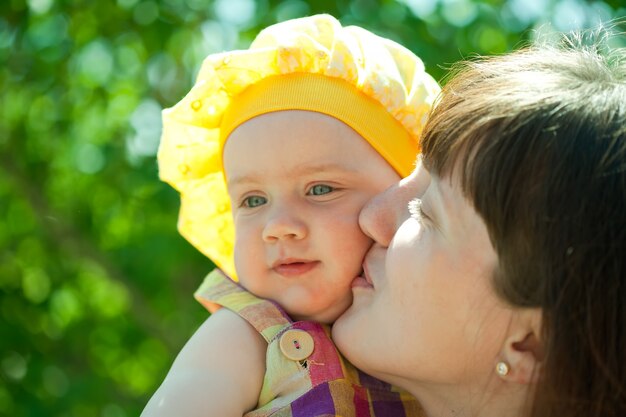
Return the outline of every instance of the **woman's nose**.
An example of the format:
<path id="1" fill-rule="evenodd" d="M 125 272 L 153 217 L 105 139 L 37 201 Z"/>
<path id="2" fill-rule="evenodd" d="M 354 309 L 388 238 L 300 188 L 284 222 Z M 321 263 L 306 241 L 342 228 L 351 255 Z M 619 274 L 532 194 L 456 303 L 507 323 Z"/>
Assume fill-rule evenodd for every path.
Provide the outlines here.
<path id="1" fill-rule="evenodd" d="M 399 184 L 395 184 L 383 192 L 372 198 L 363 208 L 359 216 L 359 224 L 363 232 L 377 243 L 387 248 L 397 229 L 400 214 L 398 209 L 401 205 L 399 198 Z"/>
<path id="2" fill-rule="evenodd" d="M 383 246 L 387 247 L 393 238 L 397 230 L 400 226 L 409 216 L 408 203 L 415 198 L 421 197 L 427 188 L 429 181 L 429 175 L 419 163 L 418 166 L 414 172 L 396 184 L 371 199 L 362 210 L 359 217 L 359 224 L 364 233 L 370 237 L 377 243 Z"/>
<path id="3" fill-rule="evenodd" d="M 273 242 L 284 239 L 291 239 L 296 240 L 303 239 L 307 234 L 307 227 L 304 221 L 292 209 L 286 208 L 287 209 L 276 210 L 270 215 L 264 228 L 263 229 L 263 240 L 266 242 Z"/>

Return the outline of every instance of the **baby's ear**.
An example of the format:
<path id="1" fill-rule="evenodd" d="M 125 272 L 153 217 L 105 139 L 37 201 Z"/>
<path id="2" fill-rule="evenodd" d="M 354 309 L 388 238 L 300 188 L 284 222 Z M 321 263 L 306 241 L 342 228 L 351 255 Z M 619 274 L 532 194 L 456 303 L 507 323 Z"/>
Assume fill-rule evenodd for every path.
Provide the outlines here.
<path id="1" fill-rule="evenodd" d="M 544 355 L 543 342 L 541 338 L 541 309 L 524 309 L 515 314 L 512 320 L 507 337 L 503 345 L 497 362 L 494 366 L 496 374 L 504 381 L 522 384 L 535 383 L 539 376 Z"/>

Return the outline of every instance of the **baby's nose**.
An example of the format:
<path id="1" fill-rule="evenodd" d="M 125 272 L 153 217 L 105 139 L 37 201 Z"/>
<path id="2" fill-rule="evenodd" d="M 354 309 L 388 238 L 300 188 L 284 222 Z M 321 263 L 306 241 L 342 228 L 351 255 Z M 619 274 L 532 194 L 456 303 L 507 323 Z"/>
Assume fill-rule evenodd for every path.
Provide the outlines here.
<path id="1" fill-rule="evenodd" d="M 303 239 L 307 234 L 307 228 L 305 222 L 295 213 L 286 210 L 274 214 L 267 222 L 263 230 L 263 237 L 264 241 L 269 242 L 285 239 L 292 239 L 296 240 Z"/>

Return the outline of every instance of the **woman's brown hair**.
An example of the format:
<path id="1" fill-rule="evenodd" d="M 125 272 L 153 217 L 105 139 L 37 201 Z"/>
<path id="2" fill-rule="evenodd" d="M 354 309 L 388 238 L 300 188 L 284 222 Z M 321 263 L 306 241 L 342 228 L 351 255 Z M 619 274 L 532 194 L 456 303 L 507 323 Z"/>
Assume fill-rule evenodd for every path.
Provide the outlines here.
<path id="1" fill-rule="evenodd" d="M 542 309 L 544 355 L 530 415 L 567 417 L 626 416 L 626 53 L 623 49 L 603 50 L 599 40 L 585 44 L 583 35 L 568 38 L 559 46 L 532 46 L 504 56 L 479 59 L 464 63 L 445 87 L 424 131 L 422 143 L 425 164 L 434 174 L 459 177 L 466 195 L 485 222 L 500 265 L 494 275 L 494 288 L 512 306 Z"/>

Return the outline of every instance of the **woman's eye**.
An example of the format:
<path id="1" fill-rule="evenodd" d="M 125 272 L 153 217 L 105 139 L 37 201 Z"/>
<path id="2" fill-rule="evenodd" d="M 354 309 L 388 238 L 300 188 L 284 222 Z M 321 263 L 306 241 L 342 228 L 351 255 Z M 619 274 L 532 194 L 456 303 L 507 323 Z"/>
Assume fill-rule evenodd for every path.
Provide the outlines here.
<path id="1" fill-rule="evenodd" d="M 262 205 L 267 203 L 267 199 L 265 197 L 259 196 L 249 196 L 244 199 L 242 205 L 245 207 L 250 208 L 254 208 Z"/>
<path id="2" fill-rule="evenodd" d="M 317 184 L 319 185 L 315 185 L 309 190 L 308 194 L 311 195 L 317 196 L 327 194 L 333 191 L 335 189 L 332 187 L 327 185 L 321 184 Z"/>
<path id="3" fill-rule="evenodd" d="M 422 200 L 418 198 L 416 198 L 408 202 L 408 210 L 412 218 L 416 219 L 417 220 L 421 223 L 422 223 L 425 217 L 425 216 L 422 210 Z"/>

